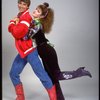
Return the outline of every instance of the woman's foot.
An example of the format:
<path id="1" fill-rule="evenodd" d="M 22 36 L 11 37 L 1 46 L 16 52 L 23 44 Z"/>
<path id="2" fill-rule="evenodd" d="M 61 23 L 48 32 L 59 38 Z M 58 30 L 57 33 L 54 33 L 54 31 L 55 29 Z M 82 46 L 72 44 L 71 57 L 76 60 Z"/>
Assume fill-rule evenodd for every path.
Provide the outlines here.
<path id="1" fill-rule="evenodd" d="M 84 69 L 86 67 L 82 67 L 78 68 L 75 72 L 76 72 L 76 76 L 80 77 L 83 76 L 90 76 L 88 77 L 92 78 L 92 76 L 90 72 Z"/>

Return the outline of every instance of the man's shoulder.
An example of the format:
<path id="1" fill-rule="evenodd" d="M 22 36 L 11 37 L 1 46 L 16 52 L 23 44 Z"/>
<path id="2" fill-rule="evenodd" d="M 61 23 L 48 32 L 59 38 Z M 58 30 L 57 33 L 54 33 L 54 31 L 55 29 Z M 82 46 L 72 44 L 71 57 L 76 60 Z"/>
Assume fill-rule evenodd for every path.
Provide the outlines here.
<path id="1" fill-rule="evenodd" d="M 32 20 L 32 16 L 30 14 L 28 10 L 27 12 L 22 15 L 20 19 L 23 20 Z"/>

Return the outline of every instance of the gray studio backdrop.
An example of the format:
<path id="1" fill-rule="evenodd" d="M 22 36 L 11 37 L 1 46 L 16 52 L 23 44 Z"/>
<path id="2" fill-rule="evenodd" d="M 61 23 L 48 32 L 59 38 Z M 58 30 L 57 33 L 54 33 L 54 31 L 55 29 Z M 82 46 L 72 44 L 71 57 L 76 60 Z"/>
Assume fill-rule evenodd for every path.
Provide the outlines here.
<path id="1" fill-rule="evenodd" d="M 61 86 L 65 97 L 66 99 L 64 100 L 98 100 L 98 48 L 98 22 L 98 16 L 99 18 L 98 11 L 98 0 L 31 0 L 32 2 L 30 8 L 30 12 L 32 12 L 38 4 L 45 2 L 48 2 L 55 12 L 55 17 L 54 24 L 52 29 L 51 34 L 45 36 L 54 44 L 57 53 L 60 67 L 62 71 L 67 70 L 75 70 L 79 67 L 82 66 L 86 66 L 86 69 L 90 71 L 91 72 L 93 77 L 91 78 L 87 77 L 83 77 L 71 80 L 65 81 L 60 81 Z M 17 0 L 2 0 L 2 52 L 3 50 L 2 59 L 3 60 L 2 67 L 2 84 L 3 82 L 2 90 L 3 94 L 2 96 L 3 100 L 15 100 L 15 93 L 14 88 L 11 81 L 9 77 L 9 73 L 11 66 L 12 63 L 17 53 L 16 48 L 15 50 L 14 40 L 11 35 L 8 31 L 8 28 L 9 20 L 15 17 L 18 12 L 17 5 Z M 29 64 L 27 64 L 21 75 L 21 78 L 24 85 L 26 100 L 49 100 L 48 96 L 44 88 L 32 70 Z"/>

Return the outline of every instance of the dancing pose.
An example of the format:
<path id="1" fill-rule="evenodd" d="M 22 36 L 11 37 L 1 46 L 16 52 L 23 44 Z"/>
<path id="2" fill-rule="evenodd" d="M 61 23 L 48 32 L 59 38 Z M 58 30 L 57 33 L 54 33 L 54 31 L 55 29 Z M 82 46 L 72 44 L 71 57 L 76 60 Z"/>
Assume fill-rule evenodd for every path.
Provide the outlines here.
<path id="1" fill-rule="evenodd" d="M 37 76 L 40 80 L 43 85 L 47 91 L 49 96 L 50 100 L 57 100 L 56 95 L 56 91 L 55 86 L 52 82 L 46 71 L 45 71 L 39 58 L 38 55 L 37 49 L 34 46 L 33 48 L 32 40 L 31 38 L 26 40 L 25 37 L 26 33 L 27 34 L 29 26 L 30 26 L 30 23 L 32 19 L 30 15 L 28 10 L 30 5 L 30 0 L 18 0 L 18 6 L 19 12 L 18 16 L 11 20 L 9 25 L 8 28 L 9 32 L 11 33 L 15 40 L 15 44 L 17 49 L 19 53 L 14 60 L 10 73 L 10 77 L 15 88 L 16 94 L 17 95 L 16 100 L 25 100 L 24 91 L 23 92 L 23 87 L 22 83 L 20 79 L 20 75 L 24 68 L 27 63 L 29 63 L 32 67 L 33 70 Z"/>
<path id="2" fill-rule="evenodd" d="M 61 71 L 59 67 L 58 60 L 56 52 L 54 48 L 50 43 L 49 41 L 45 36 L 45 34 L 48 34 L 51 30 L 53 24 L 54 18 L 54 13 L 53 9 L 50 8 L 48 3 L 44 3 L 42 4 L 37 6 L 35 10 L 32 14 L 33 18 L 33 19 L 29 28 L 29 31 L 25 38 L 25 39 L 32 38 L 33 40 L 34 47 L 35 46 L 37 46 L 37 49 L 39 54 L 41 58 L 45 69 L 51 78 L 53 83 L 54 85 L 55 83 L 57 94 L 57 100 L 65 100 L 65 99 L 60 86 L 59 80 L 67 80 L 76 78 L 84 76 L 87 76 L 92 77 L 90 72 L 85 70 L 84 68 L 86 67 L 81 67 L 76 70 L 72 71 Z"/>

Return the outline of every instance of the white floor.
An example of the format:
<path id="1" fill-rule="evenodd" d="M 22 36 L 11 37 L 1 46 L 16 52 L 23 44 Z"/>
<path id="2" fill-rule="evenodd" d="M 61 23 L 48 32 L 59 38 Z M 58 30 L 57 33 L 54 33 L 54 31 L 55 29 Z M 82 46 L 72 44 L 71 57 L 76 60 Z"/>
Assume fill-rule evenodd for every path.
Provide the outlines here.
<path id="1" fill-rule="evenodd" d="M 83 77 L 71 80 L 64 81 L 60 81 L 60 82 L 64 96 L 65 96 L 65 100 L 99 100 L 98 95 L 98 82 L 95 82 L 93 78 L 90 78 L 85 76 Z M 25 96 L 26 100 L 49 100 L 48 95 L 46 91 L 36 76 L 34 75 L 30 69 L 29 68 L 30 74 L 26 76 L 25 75 L 25 70 L 22 74 L 21 78 L 23 83 L 25 94 Z M 15 100 L 16 95 L 15 94 L 14 88 L 9 78 L 9 75 L 8 78 L 4 79 L 3 82 L 3 96 L 2 100 Z"/>

